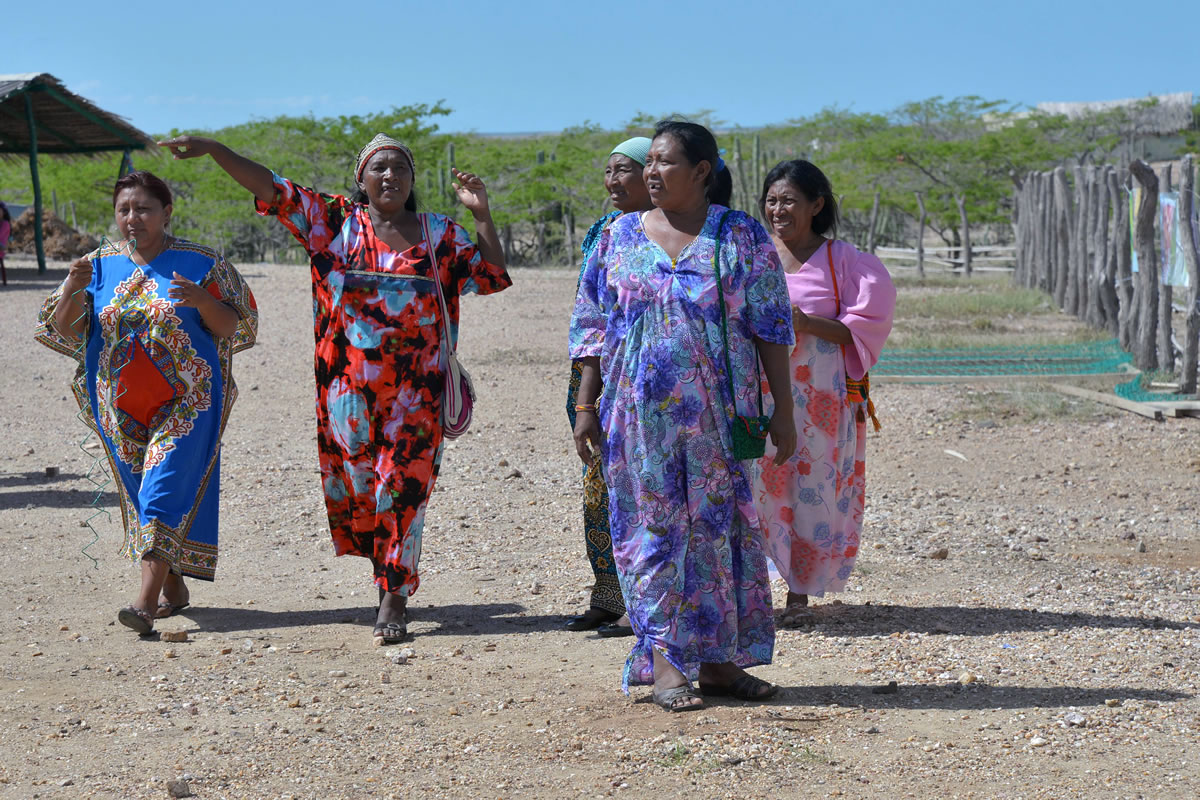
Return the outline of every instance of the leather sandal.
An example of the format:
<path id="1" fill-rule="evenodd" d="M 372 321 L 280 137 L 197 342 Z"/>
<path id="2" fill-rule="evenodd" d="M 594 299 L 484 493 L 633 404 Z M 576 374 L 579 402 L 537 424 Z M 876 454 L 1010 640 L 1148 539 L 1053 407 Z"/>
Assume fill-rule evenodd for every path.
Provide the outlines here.
<path id="1" fill-rule="evenodd" d="M 120 623 L 142 636 L 148 635 L 153 632 L 154 618 L 147 612 L 129 605 L 118 612 L 117 618 Z"/>
<path id="2" fill-rule="evenodd" d="M 729 684 L 724 686 L 703 683 L 699 684 L 701 692 L 706 696 L 723 696 L 749 702 L 762 701 L 772 697 L 778 692 L 779 687 L 751 675 L 747 674 L 739 677 Z M 768 687 L 768 691 L 762 693 L 762 687 Z"/>
<path id="3" fill-rule="evenodd" d="M 676 713 L 701 710 L 705 707 L 703 703 L 678 704 L 680 700 L 702 699 L 691 686 L 687 684 L 661 691 L 652 691 L 653 702 L 668 712 Z"/>
<path id="4" fill-rule="evenodd" d="M 581 614 L 570 618 L 564 626 L 567 631 L 586 631 L 596 629 L 603 625 L 612 623 L 619 619 L 622 615 L 594 607 Z"/>

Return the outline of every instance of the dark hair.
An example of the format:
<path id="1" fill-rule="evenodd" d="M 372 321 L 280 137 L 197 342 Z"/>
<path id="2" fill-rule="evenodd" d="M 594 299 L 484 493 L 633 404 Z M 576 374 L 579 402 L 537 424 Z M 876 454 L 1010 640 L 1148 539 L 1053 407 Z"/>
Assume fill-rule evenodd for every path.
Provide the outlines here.
<path id="1" fill-rule="evenodd" d="M 113 196 L 113 205 L 116 206 L 118 196 L 123 190 L 134 187 L 140 187 L 145 189 L 153 196 L 160 201 L 164 207 L 172 205 L 172 192 L 164 181 L 149 171 L 141 170 L 136 170 L 118 179 L 114 187 Z"/>
<path id="2" fill-rule="evenodd" d="M 707 182 L 706 196 L 709 203 L 729 207 L 732 195 L 732 177 L 727 167 L 719 170 L 720 156 L 716 139 L 706 127 L 692 122 L 673 120 L 663 120 L 656 123 L 653 139 L 668 134 L 680 143 L 690 163 L 694 165 L 702 161 L 708 161 L 711 169 Z"/>
<path id="3" fill-rule="evenodd" d="M 362 188 L 355 186 L 349 198 L 352 203 L 367 205 L 369 204 L 369 198 Z M 414 186 L 404 204 L 404 208 L 411 212 L 416 212 L 418 207 L 415 189 L 415 176 L 414 179 Z"/>
<path id="4" fill-rule="evenodd" d="M 840 219 L 837 204 L 830 181 L 820 169 L 807 160 L 797 159 L 781 162 L 769 171 L 765 179 L 759 201 L 759 209 L 765 219 L 766 215 L 765 206 L 766 197 L 770 187 L 781 180 L 785 180 L 801 192 L 811 202 L 815 202 L 818 197 L 824 197 L 824 204 L 821 210 L 814 216 L 811 224 L 813 232 L 819 235 L 829 234 L 835 238 Z"/>

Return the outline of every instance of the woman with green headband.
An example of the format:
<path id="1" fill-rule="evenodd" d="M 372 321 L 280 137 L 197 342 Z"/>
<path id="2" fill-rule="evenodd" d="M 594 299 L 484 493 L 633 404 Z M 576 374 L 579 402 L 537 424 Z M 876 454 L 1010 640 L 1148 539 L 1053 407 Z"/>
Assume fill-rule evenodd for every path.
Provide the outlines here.
<path id="1" fill-rule="evenodd" d="M 572 631 L 596 630 L 601 638 L 632 635 L 615 566 L 608 520 L 608 494 L 599 460 L 594 459 L 585 469 L 584 518 L 585 542 L 594 577 L 589 610 L 568 620 L 565 628 Z M 612 150 L 605 167 L 604 184 L 615 210 L 597 220 L 588 231 L 582 246 L 584 264 L 610 223 L 623 214 L 650 210 L 653 206 L 643 179 L 643 170 L 651 142 L 648 137 L 633 137 L 619 144 Z M 573 431 L 576 422 L 577 402 L 583 373 L 581 362 L 573 360 L 567 399 L 567 412 Z M 589 389 L 588 396 L 597 396 L 600 389 L 596 386 Z"/>
<path id="2" fill-rule="evenodd" d="M 381 133 L 361 150 L 355 166 L 356 193 L 351 198 L 321 193 L 295 184 L 213 140 L 184 136 L 160 143 L 182 159 L 207 155 L 254 195 L 258 214 L 276 216 L 310 254 L 316 345 L 315 357 L 319 458 L 332 538 L 336 555 L 357 555 L 371 559 L 380 601 L 374 633 L 378 643 L 399 643 L 406 635 L 406 600 L 419 587 L 418 564 L 426 506 L 437 476 L 443 445 L 442 409 L 445 354 L 440 351 L 443 325 L 451 342 L 457 342 L 460 294 L 498 292 L 511 285 L 483 182 L 473 174 L 453 170 L 458 201 L 473 215 L 479 244 L 472 243 L 464 229 L 445 215 L 416 213 L 414 157 L 407 146 Z M 446 320 L 442 314 L 435 279 L 444 287 Z"/>

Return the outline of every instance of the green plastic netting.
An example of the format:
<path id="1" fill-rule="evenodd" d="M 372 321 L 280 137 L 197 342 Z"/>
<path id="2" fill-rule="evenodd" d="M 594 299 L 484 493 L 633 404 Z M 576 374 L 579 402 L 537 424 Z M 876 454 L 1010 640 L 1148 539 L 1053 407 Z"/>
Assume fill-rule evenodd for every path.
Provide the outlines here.
<path id="1" fill-rule="evenodd" d="M 1137 402 L 1166 402 L 1182 400 L 1193 400 L 1198 398 L 1196 394 L 1187 395 L 1172 392 L 1154 391 L 1147 386 L 1147 380 L 1145 375 L 1139 374 L 1133 380 L 1114 386 L 1114 391 L 1117 395 L 1129 400 Z"/>
<path id="2" fill-rule="evenodd" d="M 989 347 L 949 349 L 885 349 L 878 363 L 870 372 L 875 376 L 935 377 L 1010 376 L 1032 376 L 1086 375 L 1123 372 L 1132 361 L 1131 356 L 1122 350 L 1116 340 L 1052 345 Z"/>
<path id="3" fill-rule="evenodd" d="M 871 371 L 871 375 L 915 378 L 927 377 L 933 379 L 983 377 L 987 376 L 1040 377 L 1110 374 L 1131 371 L 1132 357 L 1114 340 L 1056 345 L 992 347 L 945 349 L 885 349 L 878 363 Z M 1197 395 L 1148 390 L 1146 376 L 1138 374 L 1130 381 L 1117 385 L 1114 390 L 1117 395 L 1136 402 L 1148 402 L 1196 399 Z"/>

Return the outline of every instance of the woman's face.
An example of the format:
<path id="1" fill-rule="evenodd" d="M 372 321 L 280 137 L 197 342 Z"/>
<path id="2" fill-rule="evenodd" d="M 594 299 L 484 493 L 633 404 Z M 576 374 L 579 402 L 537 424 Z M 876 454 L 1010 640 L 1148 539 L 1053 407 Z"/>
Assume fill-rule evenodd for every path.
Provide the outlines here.
<path id="1" fill-rule="evenodd" d="M 364 169 L 360 185 L 368 197 L 370 205 L 382 213 L 389 214 L 401 210 L 411 193 L 413 186 L 413 175 L 408 158 L 402 151 L 391 149 L 378 152 L 369 159 Z"/>
<path id="2" fill-rule="evenodd" d="M 784 242 L 805 242 L 811 239 L 813 218 L 824 208 L 824 197 L 819 197 L 815 200 L 809 200 L 802 191 L 786 179 L 781 179 L 768 188 L 764 204 L 764 214 L 775 237 Z"/>
<path id="3" fill-rule="evenodd" d="M 643 176 L 651 201 L 655 206 L 668 210 L 686 209 L 702 201 L 706 191 L 706 181 L 711 169 L 708 161 L 702 161 L 697 164 L 691 164 L 681 143 L 672 135 L 665 134 L 654 138 L 643 172 Z"/>
<path id="4" fill-rule="evenodd" d="M 118 194 L 114 206 L 115 220 L 120 234 L 126 239 L 135 239 L 144 244 L 156 242 L 166 234 L 166 227 L 170 220 L 172 205 L 165 206 L 150 192 L 142 186 L 132 186 L 124 189 Z"/>
<path id="5" fill-rule="evenodd" d="M 604 184 L 614 207 L 624 213 L 646 209 L 651 206 L 650 197 L 645 184 L 642 165 L 627 156 L 620 154 L 612 154 L 607 162 L 604 175 Z"/>

